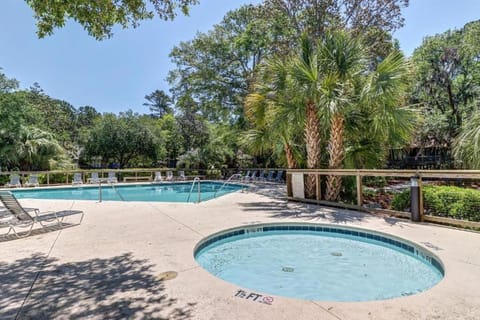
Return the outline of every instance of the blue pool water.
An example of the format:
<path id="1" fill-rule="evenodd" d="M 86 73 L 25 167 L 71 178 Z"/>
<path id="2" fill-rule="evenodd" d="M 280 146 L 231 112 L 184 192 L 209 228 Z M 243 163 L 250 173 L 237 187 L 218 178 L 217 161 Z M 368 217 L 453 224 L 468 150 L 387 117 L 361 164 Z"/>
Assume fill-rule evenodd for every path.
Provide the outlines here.
<path id="1" fill-rule="evenodd" d="M 171 202 L 187 202 L 189 193 L 192 186 L 192 182 L 187 183 L 169 183 L 155 184 L 133 185 L 117 185 L 113 187 L 110 185 L 102 185 L 102 200 L 113 201 L 148 201 Z M 44 199 L 94 200 L 99 201 L 99 187 L 98 186 L 70 187 L 54 188 L 19 190 L 12 191 L 17 198 Z M 228 184 L 222 187 L 223 183 L 211 182 L 201 182 L 201 201 L 209 200 L 215 197 L 219 197 L 226 194 L 237 191 L 242 189 L 242 185 Z M 193 191 L 188 202 L 198 202 L 198 186 L 196 182 Z"/>
<path id="2" fill-rule="evenodd" d="M 364 230 L 313 225 L 304 225 L 303 227 L 283 225 L 279 227 L 262 227 L 254 229 L 237 229 L 203 241 L 197 247 L 195 255 L 197 262 L 204 268 L 215 276 L 244 288 L 261 293 L 310 300 L 337 301 L 366 301 L 387 299 L 419 293 L 437 284 L 443 277 L 443 268 L 436 258 L 426 251 L 407 242 Z"/>

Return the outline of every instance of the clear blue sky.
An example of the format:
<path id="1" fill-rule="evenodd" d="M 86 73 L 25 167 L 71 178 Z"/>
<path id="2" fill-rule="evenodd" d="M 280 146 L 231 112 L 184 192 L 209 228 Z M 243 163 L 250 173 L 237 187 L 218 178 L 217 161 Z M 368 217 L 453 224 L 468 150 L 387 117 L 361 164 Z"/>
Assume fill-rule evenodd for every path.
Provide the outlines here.
<path id="1" fill-rule="evenodd" d="M 225 13 L 246 3 L 257 3 L 261 0 L 200 0 L 200 5 L 193 7 L 189 17 L 180 16 L 173 22 L 165 22 L 158 19 L 143 22 L 137 29 L 116 30 L 114 37 L 103 41 L 97 41 L 89 36 L 81 27 L 73 22 L 68 23 L 66 27 L 56 31 L 54 35 L 43 39 L 37 39 L 35 32 L 35 23 L 30 9 L 23 0 L 0 0 L 0 66 L 5 74 L 20 81 L 22 88 L 28 88 L 35 82 L 39 83 L 46 93 L 55 98 L 66 100 L 76 107 L 91 105 L 101 112 L 115 112 L 124 111 L 130 108 L 139 113 L 148 113 L 148 108 L 143 106 L 144 96 L 157 89 L 168 91 L 168 85 L 165 80 L 168 72 L 173 67 L 168 56 L 171 49 L 181 41 L 192 39 L 198 31 L 208 31 L 213 24 L 220 22 Z M 399 39 L 402 49 L 409 55 L 422 41 L 423 37 L 442 32 L 450 28 L 459 28 L 469 21 L 480 19 L 480 0 L 410 0 L 410 7 L 403 11 L 406 23 L 404 28 L 396 32 L 395 37 Z"/>

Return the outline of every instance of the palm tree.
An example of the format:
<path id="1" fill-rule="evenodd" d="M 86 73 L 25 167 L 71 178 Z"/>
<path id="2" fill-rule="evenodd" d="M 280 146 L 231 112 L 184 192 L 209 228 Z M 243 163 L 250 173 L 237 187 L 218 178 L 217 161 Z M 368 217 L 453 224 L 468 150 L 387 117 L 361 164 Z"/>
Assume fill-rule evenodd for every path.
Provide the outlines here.
<path id="1" fill-rule="evenodd" d="M 345 117 L 346 112 L 355 104 L 358 94 L 357 87 L 361 73 L 366 67 L 363 53 L 359 43 L 345 32 L 336 32 L 326 36 L 326 37 L 319 47 L 320 56 L 325 74 L 322 89 L 322 94 L 323 112 L 330 120 L 330 133 L 328 145 L 329 157 L 329 161 L 328 165 L 330 169 L 336 169 L 341 167 L 343 162 L 345 151 L 344 145 Z M 327 181 L 326 200 L 336 200 L 341 190 L 341 176 L 328 176 Z"/>
<path id="2" fill-rule="evenodd" d="M 289 111 L 295 110 L 294 96 L 291 92 L 292 85 L 289 78 L 287 65 L 278 56 L 277 58 L 266 60 L 259 70 L 259 76 L 262 81 L 257 81 L 254 85 L 254 92 L 248 95 L 245 101 L 245 114 L 248 120 L 252 123 L 254 127 L 245 133 L 242 140 L 244 146 L 248 146 L 250 150 L 257 154 L 263 154 L 269 151 L 283 150 L 288 168 L 297 168 L 302 159 L 296 147 L 296 141 L 299 134 L 298 130 L 302 118 L 298 113 Z"/>
<path id="3" fill-rule="evenodd" d="M 461 161 L 466 168 L 473 169 L 480 169 L 480 113 L 476 112 L 469 120 L 465 121 L 461 128 L 460 133 L 454 141 L 453 148 L 453 152 L 455 159 Z"/>
<path id="4" fill-rule="evenodd" d="M 416 117 L 410 108 L 401 107 L 404 103 L 404 96 L 406 88 L 406 75 L 408 66 L 402 54 L 397 51 L 393 52 L 382 61 L 373 72 L 368 73 L 368 67 L 364 59 L 364 54 L 358 42 L 344 32 L 338 32 L 327 37 L 320 48 L 328 74 L 326 77 L 328 85 L 324 86 L 323 97 L 326 107 L 325 114 L 330 115 L 330 136 L 328 144 L 329 156 L 329 169 L 336 169 L 341 168 L 345 155 L 345 118 L 348 113 L 355 112 L 361 112 L 368 117 L 367 120 L 370 124 L 369 133 L 372 137 L 376 137 L 377 142 L 402 143 L 407 143 L 414 128 Z M 325 198 L 332 201 L 337 200 L 341 189 L 341 176 L 327 176 L 327 188 Z"/>
<path id="5" fill-rule="evenodd" d="M 346 132 L 354 131 L 355 127 L 346 127 L 346 118 L 355 113 L 365 116 L 358 123 L 364 127 L 367 122 L 369 138 L 380 142 L 379 145 L 396 142 L 406 142 L 411 135 L 416 117 L 410 109 L 401 107 L 404 103 L 404 94 L 406 86 L 405 76 L 407 69 L 407 64 L 400 53 L 394 52 L 379 64 L 375 72 L 370 72 L 359 43 L 344 31 L 330 33 L 319 43 L 315 45 L 305 37 L 302 40 L 301 53 L 296 56 L 267 60 L 263 74 L 268 75 L 257 80 L 255 92 L 247 97 L 247 116 L 255 122 L 256 137 L 263 137 L 265 146 L 268 139 L 266 123 L 276 123 L 275 128 L 286 128 L 277 124 L 281 122 L 291 126 L 303 122 L 304 139 L 306 151 L 306 164 L 309 169 L 320 168 L 322 159 L 322 148 L 328 131 L 328 168 L 333 169 L 341 168 L 345 157 L 345 144 Z M 327 181 L 326 200 L 337 200 L 341 189 L 341 178 L 337 176 L 328 176 Z M 316 182 L 314 175 L 309 175 L 306 182 L 306 196 L 314 196 Z M 288 143 L 284 150 L 288 154 Z"/>

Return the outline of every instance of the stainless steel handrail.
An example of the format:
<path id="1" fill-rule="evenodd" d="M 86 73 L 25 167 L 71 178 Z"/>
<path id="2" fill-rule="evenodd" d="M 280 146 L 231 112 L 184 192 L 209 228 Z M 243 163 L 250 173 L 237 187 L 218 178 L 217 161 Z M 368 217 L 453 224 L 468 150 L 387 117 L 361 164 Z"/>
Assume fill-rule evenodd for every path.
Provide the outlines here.
<path id="1" fill-rule="evenodd" d="M 218 192 L 222 190 L 227 183 L 228 183 L 235 177 L 241 178 L 243 176 L 240 174 L 233 174 L 233 175 L 228 178 L 230 179 L 227 179 L 219 189 L 215 191 L 214 195 L 214 199 L 215 198 Z"/>
<path id="2" fill-rule="evenodd" d="M 192 184 L 187 200 L 187 202 L 189 202 L 191 195 L 192 192 L 196 181 L 197 183 L 198 181 L 198 203 L 201 202 L 201 194 L 200 179 L 199 177 L 195 177 L 192 183 Z"/>

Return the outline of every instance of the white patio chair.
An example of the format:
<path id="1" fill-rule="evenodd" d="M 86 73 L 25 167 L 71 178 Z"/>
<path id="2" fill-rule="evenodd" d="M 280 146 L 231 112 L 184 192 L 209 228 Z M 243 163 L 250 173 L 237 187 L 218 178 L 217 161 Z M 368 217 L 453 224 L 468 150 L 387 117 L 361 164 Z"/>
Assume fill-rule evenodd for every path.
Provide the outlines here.
<path id="1" fill-rule="evenodd" d="M 74 172 L 73 182 L 72 180 L 72 185 L 78 185 L 83 184 L 83 182 L 82 173 L 78 172 L 76 172 L 75 174 Z"/>
<path id="2" fill-rule="evenodd" d="M 97 183 L 97 184 L 100 183 L 100 180 L 98 172 L 92 172 L 90 178 L 89 177 L 88 182 L 92 184 Z"/>
<path id="3" fill-rule="evenodd" d="M 21 185 L 20 178 L 18 174 L 12 174 L 11 176 L 10 174 L 10 179 L 9 183 L 5 184 L 5 187 L 21 187 Z"/>
<path id="4" fill-rule="evenodd" d="M 174 178 L 173 173 L 172 171 L 167 171 L 166 176 L 166 181 L 173 181 Z"/>
<path id="5" fill-rule="evenodd" d="M 38 176 L 35 174 L 31 174 L 29 177 L 27 182 L 25 183 L 24 184 L 25 187 L 29 187 L 31 186 L 35 187 L 39 187 Z"/>
<path id="6" fill-rule="evenodd" d="M 111 171 L 107 173 L 109 174 L 108 175 L 107 182 L 110 183 L 118 183 L 118 180 L 116 176 L 115 172 Z"/>
<path id="7" fill-rule="evenodd" d="M 164 180 L 162 175 L 161 172 L 155 172 L 155 176 L 153 182 L 154 183 L 163 182 L 163 180 Z"/>
<path id="8" fill-rule="evenodd" d="M 184 171 L 178 171 L 178 179 L 184 181 L 186 180 L 186 177 Z"/>

